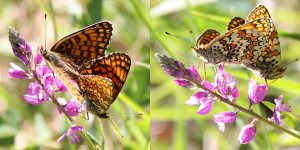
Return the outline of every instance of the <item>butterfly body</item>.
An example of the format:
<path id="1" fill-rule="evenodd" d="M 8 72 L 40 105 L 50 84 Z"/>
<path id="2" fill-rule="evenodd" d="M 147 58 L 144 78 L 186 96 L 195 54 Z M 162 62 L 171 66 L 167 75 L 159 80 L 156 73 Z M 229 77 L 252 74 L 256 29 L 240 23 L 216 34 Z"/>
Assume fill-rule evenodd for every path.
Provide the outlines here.
<path id="1" fill-rule="evenodd" d="M 101 118 L 107 118 L 106 112 L 117 97 L 125 82 L 130 69 L 131 61 L 129 56 L 124 53 L 112 53 L 106 56 L 105 57 L 105 52 L 108 46 L 112 33 L 112 25 L 108 22 L 99 22 L 69 35 L 58 41 L 49 51 L 42 49 L 41 52 L 47 63 L 51 68 L 59 77 L 68 89 L 71 94 L 86 106 L 87 111 L 91 112 Z"/>

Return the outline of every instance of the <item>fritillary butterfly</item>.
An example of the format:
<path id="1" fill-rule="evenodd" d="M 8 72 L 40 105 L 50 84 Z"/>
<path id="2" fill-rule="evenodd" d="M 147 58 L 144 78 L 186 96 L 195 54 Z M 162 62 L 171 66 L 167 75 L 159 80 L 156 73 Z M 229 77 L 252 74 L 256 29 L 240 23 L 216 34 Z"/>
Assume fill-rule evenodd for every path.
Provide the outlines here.
<path id="1" fill-rule="evenodd" d="M 118 95 L 122 88 L 130 69 L 131 61 L 129 55 L 122 53 L 113 53 L 105 57 L 105 52 L 109 44 L 110 39 L 112 35 L 112 25 L 108 22 L 99 22 L 69 35 L 60 40 L 51 48 L 50 52 L 44 49 L 41 50 L 42 55 L 45 59 L 47 63 L 55 73 L 56 73 L 66 86 L 71 94 L 76 97 L 80 101 L 84 101 L 88 111 L 102 118 L 106 118 L 106 112 Z"/>
<path id="2" fill-rule="evenodd" d="M 285 69 L 281 64 L 280 53 L 280 45 L 278 37 L 278 34 L 268 11 L 263 5 L 259 5 L 251 11 L 245 22 L 245 20 L 239 17 L 236 17 L 231 20 L 227 28 L 229 31 L 222 35 L 218 32 L 214 30 L 210 29 L 204 32 L 199 38 L 194 48 L 194 52 L 197 56 L 202 58 L 206 62 L 213 64 L 217 64 L 222 62 L 238 64 L 242 64 L 251 69 L 259 74 L 259 76 L 265 79 L 276 79 L 281 77 Z"/>

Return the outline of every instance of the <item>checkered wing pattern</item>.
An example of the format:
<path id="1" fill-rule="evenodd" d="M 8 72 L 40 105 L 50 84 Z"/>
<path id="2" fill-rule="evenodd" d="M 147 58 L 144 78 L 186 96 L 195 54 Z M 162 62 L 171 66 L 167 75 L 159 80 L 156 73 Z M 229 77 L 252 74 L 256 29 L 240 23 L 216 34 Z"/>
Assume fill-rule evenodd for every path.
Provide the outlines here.
<path id="1" fill-rule="evenodd" d="M 98 108 L 91 111 L 97 114 L 103 114 L 115 100 L 122 88 L 126 80 L 128 73 L 130 69 L 131 61 L 129 56 L 123 53 L 113 53 L 107 56 L 99 58 L 89 61 L 83 65 L 77 70 L 80 75 L 80 81 L 79 86 L 81 93 L 85 99 L 89 101 L 88 104 L 90 104 L 90 108 L 94 108 L 96 107 Z M 90 80 L 86 81 L 87 77 L 90 79 L 93 78 L 93 80 L 98 80 L 100 84 L 92 83 L 95 81 Z"/>
<path id="2" fill-rule="evenodd" d="M 69 63 L 74 68 L 78 68 L 80 65 L 89 60 L 102 57 L 103 56 L 105 56 L 105 52 L 109 44 L 112 34 L 112 25 L 108 22 L 99 22 L 97 23 L 89 26 L 85 28 L 71 34 L 58 41 L 51 49 L 51 52 L 53 52 L 63 58 L 67 58 L 71 60 Z"/>

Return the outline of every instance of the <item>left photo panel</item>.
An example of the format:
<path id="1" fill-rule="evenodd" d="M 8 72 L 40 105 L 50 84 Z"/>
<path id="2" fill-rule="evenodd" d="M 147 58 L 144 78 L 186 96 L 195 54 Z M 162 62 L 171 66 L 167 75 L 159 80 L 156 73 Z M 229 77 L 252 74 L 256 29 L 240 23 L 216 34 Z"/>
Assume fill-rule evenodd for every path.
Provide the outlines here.
<path id="1" fill-rule="evenodd" d="M 63 1 L 51 0 L 41 1 L 1 1 L 0 18 L 1 25 L 0 32 L 0 40 L 2 45 L 0 51 L 1 64 L 0 69 L 0 149 L 102 149 L 150 149 L 150 70 L 149 49 L 150 33 L 148 28 L 149 18 L 150 1 L 133 0 L 127 1 L 109 0 L 93 1 L 77 1 L 73 0 Z"/>

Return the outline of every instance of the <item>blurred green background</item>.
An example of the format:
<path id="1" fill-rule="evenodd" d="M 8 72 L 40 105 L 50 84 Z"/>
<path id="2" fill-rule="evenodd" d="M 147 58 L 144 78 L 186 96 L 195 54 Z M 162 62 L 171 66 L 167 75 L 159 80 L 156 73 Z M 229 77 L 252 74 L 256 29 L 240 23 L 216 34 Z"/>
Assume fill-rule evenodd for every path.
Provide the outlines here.
<path id="1" fill-rule="evenodd" d="M 80 116 L 75 119 L 99 140 L 101 140 L 102 136 L 100 128 L 104 129 L 105 149 L 149 149 L 150 139 L 149 95 L 150 72 L 149 47 L 150 33 L 144 23 L 145 18 L 149 18 L 149 0 L 132 0 L 128 1 L 120 0 L 68 0 L 64 1 L 58 0 L 26 0 L 24 1 L 16 0 L 11 1 L 0 1 L 0 42 L 1 46 L 0 51 L 0 131 L 0 149 L 87 149 L 86 143 L 73 145 L 66 139 L 59 143 L 55 141 L 71 126 L 66 117 L 58 113 L 53 104 L 46 102 L 38 106 L 33 106 L 26 103 L 22 98 L 30 81 L 12 79 L 8 78 L 8 73 L 9 63 L 12 62 L 22 65 L 13 55 L 8 38 L 7 30 L 9 26 L 13 27 L 23 35 L 35 53 L 38 46 L 45 46 L 45 32 L 46 34 L 46 48 L 49 50 L 54 43 L 65 36 L 78 30 L 88 25 L 101 21 L 110 21 L 113 25 L 113 35 L 107 52 L 123 52 L 128 53 L 132 60 L 132 65 L 126 82 L 121 93 L 108 112 L 117 113 L 109 117 L 117 127 L 119 131 L 116 131 L 110 122 L 104 119 L 99 120 L 90 115 L 90 120 L 87 120 Z M 130 113 L 144 113 L 141 116 L 128 114 Z M 65 96 L 68 100 L 70 95 L 57 95 L 57 97 Z M 48 16 L 46 23 L 44 17 L 45 12 Z"/>
<path id="2" fill-rule="evenodd" d="M 226 129 L 224 133 L 219 132 L 217 125 L 212 120 L 212 115 L 221 112 L 235 109 L 221 102 L 217 102 L 209 114 L 202 116 L 195 114 L 199 106 L 189 106 L 184 103 L 193 94 L 198 90 L 193 91 L 177 86 L 173 81 L 171 77 L 167 76 L 155 59 L 153 54 L 156 52 L 170 56 L 183 62 L 186 67 L 193 65 L 199 68 L 200 74 L 204 75 L 203 62 L 194 56 L 191 49 L 199 36 L 207 29 L 214 29 L 223 33 L 226 31 L 227 25 L 231 18 L 238 16 L 246 18 L 252 9 L 259 4 L 264 4 L 270 13 L 278 31 L 281 44 L 282 65 L 300 57 L 300 22 L 299 18 L 300 10 L 300 5 L 299 1 L 271 0 L 262 1 L 248 0 L 186 0 L 177 1 L 169 0 L 152 0 L 150 5 L 151 25 L 151 49 L 150 53 L 151 71 L 150 85 L 151 109 L 151 148 L 156 149 L 188 149 L 192 150 L 207 149 L 293 149 L 299 149 L 300 145 L 299 139 L 293 137 L 261 122 L 257 126 L 257 134 L 254 140 L 248 145 L 240 145 L 237 139 L 241 128 L 246 124 L 249 124 L 253 118 L 245 113 L 239 113 L 238 119 L 234 124 L 226 125 Z M 300 104 L 300 61 L 296 61 L 288 66 L 283 78 L 279 79 L 270 85 L 266 100 L 273 100 L 283 93 L 284 98 L 283 101 L 287 101 L 292 107 L 292 112 L 284 114 L 284 122 L 280 125 L 300 131 L 299 117 L 300 111 L 298 108 Z M 257 78 L 248 70 L 242 66 L 226 64 L 225 69 L 240 81 L 238 85 L 241 96 L 237 99 L 237 103 L 247 108 L 248 106 L 248 99 L 247 94 L 249 77 L 253 78 L 261 83 L 265 82 L 261 79 Z M 214 67 L 207 65 L 206 70 L 206 79 L 210 81 L 214 81 Z M 258 105 L 252 107 L 255 112 L 261 113 Z M 164 33 L 167 32 L 180 37 L 169 36 Z M 265 104 L 271 108 L 275 105 L 266 102 Z"/>

